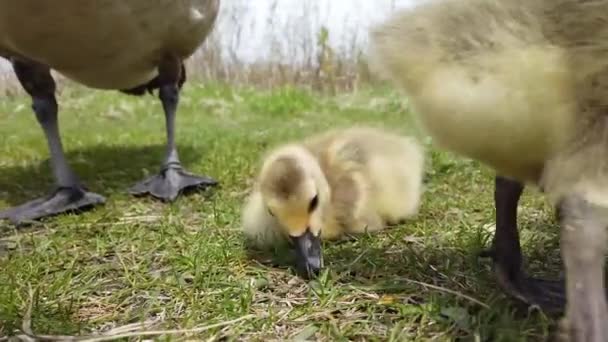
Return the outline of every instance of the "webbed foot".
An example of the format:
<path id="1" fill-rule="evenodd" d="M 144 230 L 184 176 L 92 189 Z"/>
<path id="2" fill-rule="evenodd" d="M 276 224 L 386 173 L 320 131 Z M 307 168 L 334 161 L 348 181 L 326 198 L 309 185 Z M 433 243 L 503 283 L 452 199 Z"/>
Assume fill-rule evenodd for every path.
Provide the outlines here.
<path id="1" fill-rule="evenodd" d="M 527 306 L 535 306 L 550 314 L 563 312 L 566 300 L 565 283 L 563 279 L 555 281 L 530 277 L 523 271 L 522 262 L 523 257 L 520 244 L 517 222 L 517 206 L 524 187 L 522 183 L 500 176 L 496 176 L 495 183 L 496 232 L 492 243 L 492 247 L 481 252 L 479 257 L 488 257 L 492 259 L 497 282 L 506 294 Z"/>
<path id="2" fill-rule="evenodd" d="M 161 101 L 165 115 L 167 135 L 166 154 L 162 165 L 164 165 L 160 172 L 139 182 L 130 188 L 129 192 L 133 195 L 139 196 L 149 194 L 164 201 L 174 201 L 183 191 L 202 189 L 218 185 L 217 181 L 207 176 L 198 176 L 188 172 L 182 168 L 178 155 L 175 140 L 175 126 L 176 112 L 179 101 L 181 87 L 185 78 L 185 68 L 183 62 L 174 56 L 166 56 L 158 66 L 159 76 L 143 88 L 150 90 L 157 87 L 159 91 L 158 96 Z M 138 94 L 141 89 L 131 91 Z"/>
<path id="3" fill-rule="evenodd" d="M 83 211 L 105 202 L 105 198 L 98 194 L 86 191 L 80 184 L 77 176 L 68 164 L 64 152 L 60 136 L 58 121 L 58 108 L 55 93 L 56 85 L 48 67 L 35 62 L 19 59 L 11 60 L 16 75 L 20 83 L 32 99 L 32 108 L 40 125 L 44 132 L 51 158 L 51 166 L 57 187 L 55 191 L 47 196 L 33 200 L 19 206 L 0 211 L 0 219 L 8 219 L 17 225 L 67 212 Z"/>
<path id="4" fill-rule="evenodd" d="M 528 275 L 516 265 L 499 261 L 495 256 L 493 249 L 489 249 L 482 252 L 479 256 L 492 258 L 494 262 L 493 266 L 496 279 L 499 285 L 507 295 L 530 307 L 537 307 L 547 314 L 560 314 L 564 312 L 566 301 L 565 282 L 563 279 L 557 280 L 552 280 L 532 277 Z"/>
<path id="5" fill-rule="evenodd" d="M 216 186 L 218 182 L 210 177 L 204 176 L 198 176 L 188 172 L 182 168 L 180 164 L 176 163 L 171 163 L 164 168 L 158 173 L 139 182 L 130 188 L 129 192 L 133 195 L 140 196 L 148 194 L 165 201 L 173 201 L 184 191 L 198 189 L 204 189 L 208 187 Z"/>
<path id="6" fill-rule="evenodd" d="M 56 189 L 51 195 L 33 200 L 19 206 L 0 211 L 0 219 L 9 219 L 14 225 L 19 225 L 42 218 L 53 216 L 63 213 L 83 211 L 91 208 L 97 205 L 105 203 L 105 198 L 98 194 L 87 191 L 79 187 L 65 187 Z"/>

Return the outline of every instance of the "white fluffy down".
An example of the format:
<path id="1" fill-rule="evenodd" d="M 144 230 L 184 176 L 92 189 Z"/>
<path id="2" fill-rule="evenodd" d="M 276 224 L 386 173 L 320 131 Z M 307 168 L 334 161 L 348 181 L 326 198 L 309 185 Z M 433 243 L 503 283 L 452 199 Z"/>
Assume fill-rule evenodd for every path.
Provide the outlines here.
<path id="1" fill-rule="evenodd" d="M 322 169 L 326 180 L 339 175 L 353 178 L 359 191 L 353 207 L 334 206 L 331 199 L 328 210 L 335 218 L 350 214 L 359 225 L 352 227 L 347 227 L 347 231 L 332 224 L 331 218 L 323 228 L 328 236 L 339 236 L 347 232 L 353 234 L 382 229 L 386 223 L 395 223 L 415 216 L 418 212 L 423 190 L 422 179 L 425 165 L 424 150 L 415 138 L 400 136 L 377 129 L 355 127 L 327 132 L 305 139 L 302 145 L 314 151 L 315 158 L 325 157 Z M 256 184 L 243 206 L 242 215 L 242 225 L 245 236 L 260 247 L 266 247 L 282 242 L 286 236 L 283 229 L 269 213 Z M 341 190 L 331 187 L 340 185 L 330 184 L 329 196 Z M 285 153 L 285 148 L 276 148 L 273 153 Z M 274 154 L 270 153 L 265 160 L 273 158 Z"/>
<path id="2" fill-rule="evenodd" d="M 286 238 L 277 224 L 275 219 L 269 214 L 263 202 L 262 197 L 260 192 L 254 190 L 246 200 L 242 212 L 241 220 L 243 232 L 248 240 L 256 246 L 262 248 L 268 248 L 280 242 L 285 242 Z"/>
<path id="3" fill-rule="evenodd" d="M 590 72 L 595 65 L 583 66 L 578 70 L 572 70 L 568 53 L 564 48 L 552 44 L 543 36 L 533 12 L 528 13 L 523 3 L 470 1 L 445 0 L 409 10 L 403 10 L 371 31 L 372 69 L 395 84 L 407 95 L 422 126 L 440 147 L 483 162 L 496 170 L 500 174 L 533 183 L 537 183 L 544 163 L 558 154 L 572 141 L 576 125 L 578 105 L 573 88 L 574 73 Z M 512 18 L 513 12 L 521 16 Z"/>

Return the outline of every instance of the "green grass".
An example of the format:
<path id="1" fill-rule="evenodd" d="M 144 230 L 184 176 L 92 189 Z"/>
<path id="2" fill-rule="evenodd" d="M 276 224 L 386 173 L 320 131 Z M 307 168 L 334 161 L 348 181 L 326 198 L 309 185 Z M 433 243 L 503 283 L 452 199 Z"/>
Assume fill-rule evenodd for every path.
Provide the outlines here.
<path id="1" fill-rule="evenodd" d="M 246 250 L 239 226 L 239 210 L 262 152 L 268 147 L 324 129 L 362 123 L 387 126 L 404 133 L 415 133 L 406 103 L 390 91 L 379 90 L 327 98 L 294 89 L 263 91 L 191 83 L 184 89 L 178 116 L 178 141 L 183 164 L 192 172 L 214 176 L 222 186 L 213 192 L 192 194 L 171 204 L 126 195 L 127 187 L 158 168 L 164 145 L 164 121 L 158 100 L 150 96 L 139 98 L 114 93 L 67 87 L 59 97 L 61 130 L 69 160 L 90 190 L 106 195 L 108 203 L 84 214 L 59 216 L 20 231 L 0 222 L 0 337 L 20 328 L 23 318 L 31 305 L 32 328 L 36 333 L 73 335 L 97 333 L 135 322 L 154 320 L 157 328 L 188 328 L 232 320 L 252 313 L 257 317 L 192 335 L 165 335 L 164 339 L 194 339 L 283 340 L 299 336 L 327 340 L 459 340 L 496 341 L 541 340 L 554 322 L 537 312 L 522 313 L 499 291 L 488 262 L 475 257 L 493 235 L 492 173 L 478 164 L 431 148 L 428 155 L 427 186 L 419 216 L 404 225 L 352 241 L 325 245 L 326 270 L 317 281 L 306 282 L 295 276 L 290 267 L 275 265 L 270 257 L 253 258 Z M 0 99 L 0 207 L 10 206 L 44 194 L 52 185 L 46 144 L 26 98 Z M 521 203 L 520 224 L 529 270 L 556 276 L 560 266 L 557 233 L 552 211 L 540 195 L 527 191 Z M 470 296 L 490 306 L 486 309 L 461 295 Z"/>

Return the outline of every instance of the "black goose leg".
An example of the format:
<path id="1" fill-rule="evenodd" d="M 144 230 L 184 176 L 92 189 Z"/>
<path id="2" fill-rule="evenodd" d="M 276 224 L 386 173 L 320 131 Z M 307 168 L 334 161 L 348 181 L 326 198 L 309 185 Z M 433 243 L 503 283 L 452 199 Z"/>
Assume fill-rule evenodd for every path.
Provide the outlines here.
<path id="1" fill-rule="evenodd" d="M 217 185 L 217 181 L 207 176 L 198 176 L 185 171 L 182 167 L 179 159 L 174 137 L 175 133 L 175 123 L 176 111 L 179 100 L 179 87 L 180 73 L 183 72 L 182 64 L 178 59 L 169 57 L 163 61 L 159 67 L 159 75 L 157 80 L 159 88 L 159 97 L 162 103 L 166 119 L 167 143 L 167 148 L 165 157 L 162 168 L 159 173 L 152 176 L 136 184 L 130 189 L 130 193 L 134 195 L 142 195 L 149 194 L 164 201 L 172 201 L 176 199 L 183 190 L 198 188 L 204 188 Z"/>
<path id="2" fill-rule="evenodd" d="M 32 98 L 33 103 L 32 107 L 35 113 L 36 117 L 44 132 L 50 153 L 52 168 L 57 188 L 49 195 L 0 212 L 0 219 L 10 219 L 14 224 L 19 224 L 49 216 L 71 211 L 86 209 L 105 202 L 104 197 L 87 191 L 80 183 L 78 178 L 68 164 L 64 153 L 60 136 L 57 118 L 58 108 L 55 96 L 55 83 L 48 68 L 38 64 L 13 60 L 13 68 L 22 86 Z"/>
<path id="3" fill-rule="evenodd" d="M 517 223 L 517 206 L 524 187 L 522 183 L 497 176 L 495 182 L 496 231 L 491 250 L 483 251 L 482 256 L 492 258 L 497 281 L 506 293 L 528 305 L 535 305 L 549 313 L 561 313 L 565 304 L 565 290 L 563 281 L 554 281 L 532 278 L 526 275 L 522 268 L 522 256 Z"/>

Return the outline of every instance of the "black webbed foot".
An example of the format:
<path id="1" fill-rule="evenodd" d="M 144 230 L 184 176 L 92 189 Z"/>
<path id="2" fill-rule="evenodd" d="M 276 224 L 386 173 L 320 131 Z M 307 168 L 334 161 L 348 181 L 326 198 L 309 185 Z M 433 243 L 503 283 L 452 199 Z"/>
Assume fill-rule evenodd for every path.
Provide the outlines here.
<path id="1" fill-rule="evenodd" d="M 204 176 L 198 176 L 190 173 L 185 170 L 178 164 L 170 164 L 156 174 L 135 184 L 129 191 L 132 195 L 141 196 L 148 194 L 165 201 L 174 201 L 183 191 L 204 189 L 210 187 L 215 186 L 219 183 L 210 177 Z"/>
<path id="2" fill-rule="evenodd" d="M 55 95 L 56 85 L 48 67 L 32 61 L 17 59 L 11 59 L 14 71 L 20 83 L 32 99 L 32 108 L 40 125 L 44 132 L 50 154 L 52 171 L 57 189 L 48 196 L 30 201 L 22 205 L 4 210 L 0 212 L 0 219 L 8 219 L 18 225 L 39 219 L 67 212 L 76 212 L 88 209 L 105 202 L 105 198 L 98 194 L 86 191 L 80 184 L 77 176 L 68 164 L 63 148 L 60 135 L 58 121 L 58 107 Z"/>
<path id="3" fill-rule="evenodd" d="M 173 201 L 182 193 L 188 190 L 196 190 L 216 186 L 219 182 L 207 176 L 198 176 L 190 173 L 183 169 L 179 159 L 175 141 L 175 120 L 180 94 L 180 90 L 186 78 L 184 63 L 174 56 L 166 56 L 160 63 L 158 76 L 146 85 L 128 90 L 122 91 L 132 94 L 142 94 L 146 91 L 150 92 L 158 87 L 158 96 L 161 101 L 165 115 L 167 134 L 167 150 L 163 163 L 163 167 L 159 173 L 135 184 L 129 191 L 133 195 L 140 196 L 149 194 L 156 198 L 166 201 Z"/>
<path id="4" fill-rule="evenodd" d="M 59 188 L 51 194 L 45 197 L 33 200 L 19 206 L 0 211 L 0 219 L 9 219 L 14 225 L 20 225 L 43 218 L 69 212 L 79 212 L 87 210 L 97 205 L 105 203 L 105 198 L 98 194 L 87 191 L 81 188 Z"/>
<path id="5" fill-rule="evenodd" d="M 565 307 L 566 297 L 564 280 L 548 280 L 531 277 L 523 271 L 522 262 L 523 258 L 519 238 L 517 222 L 517 210 L 518 202 L 524 188 L 522 183 L 498 176 L 495 179 L 496 231 L 491 248 L 481 252 L 479 257 L 488 257 L 492 259 L 496 280 L 506 294 L 515 299 L 521 304 L 538 307 L 546 313 L 551 314 L 563 313 Z"/>
<path id="6" fill-rule="evenodd" d="M 522 304 L 529 307 L 537 307 L 547 314 L 555 315 L 564 313 L 566 301 L 565 282 L 563 279 L 553 280 L 531 277 L 519 268 L 519 264 L 516 265 L 507 261 L 501 261 L 496 256 L 494 249 L 492 248 L 481 252 L 479 257 L 490 258 L 494 261 L 493 267 L 497 282 L 505 293 L 509 296 L 517 300 Z"/>

